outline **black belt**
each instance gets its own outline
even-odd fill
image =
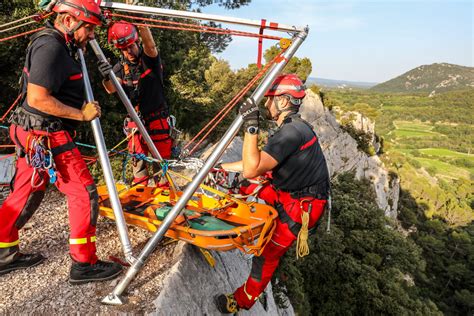
[[[55,132],[60,131],[65,129],[63,123],[60,119],[56,118],[46,117],[36,114],[29,112],[20,106],[15,111],[12,115],[9,120],[11,123],[21,127],[26,131],[33,130],[37,130],[51,132]]]
[[[142,113],[142,115],[144,119],[146,122],[150,122],[154,120],[159,119],[167,118],[169,115],[169,110],[164,110],[160,111],[155,111],[147,113],[146,114]]]
[[[168,135],[169,133],[169,129],[156,129],[149,131],[149,135],[151,136],[156,135]]]
[[[73,150],[75,147],[76,149],[76,144],[72,141],[65,144],[51,148],[51,152],[53,156],[56,156],[65,152]]]
[[[312,197],[319,200],[327,200],[329,196],[329,187],[326,183],[325,180],[323,183],[310,186],[304,188],[299,190],[294,190],[292,191],[282,190],[288,192],[292,198],[298,199],[302,197]]]

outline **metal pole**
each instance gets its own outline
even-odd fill
[[[91,123],[95,141],[99,156],[100,161],[104,174],[104,176],[116,222],[124,253],[125,259],[132,264],[136,260],[133,256],[131,244],[128,235],[127,228],[120,201],[116,188],[111,166],[110,163],[100,122],[98,118],[95,118]],[[94,101],[93,93],[88,74],[87,68],[82,50],[78,48],[78,53],[80,58],[82,69],[87,102],[91,102]]]
[[[131,5],[120,3],[105,1],[100,4],[100,7],[122,11],[171,17],[195,19],[210,21],[220,22],[260,28],[262,27],[262,21],[230,17],[217,15],[192,12],[158,8],[152,7]],[[267,28],[274,31],[291,32],[300,32],[304,31],[304,27],[299,27],[276,23],[274,22],[266,22]]]
[[[122,102],[125,106],[129,114],[132,119],[136,124],[138,129],[145,141],[153,157],[161,161],[162,157],[154,144],[146,129],[134,108],[124,90],[122,86],[119,82],[114,72],[110,72],[110,78],[116,90],[118,95]],[[108,62],[106,58],[96,40],[89,41],[89,43],[97,57],[100,62]]]
[[[101,303],[117,305],[123,304],[123,300],[120,296],[125,290],[129,284],[138,273],[151,253],[152,253],[170,226],[185,206],[196,190],[207,175],[210,169],[213,167],[239,130],[243,122],[242,118],[239,114],[229,128],[204,165],[186,188],[181,197],[163,221],[159,228],[145,246],[136,261],[127,272],[125,276],[119,284],[115,287],[114,291],[104,298]],[[287,50],[283,55],[283,61],[275,65],[257,88],[250,98],[254,100],[257,104],[262,100],[266,91],[267,91],[278,74],[285,66],[305,39],[308,33],[307,27],[305,31],[301,32],[295,36],[293,44]]]

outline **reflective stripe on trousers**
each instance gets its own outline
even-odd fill
[[[98,216],[98,196],[95,184],[83,159],[78,149],[75,148],[57,155],[54,160],[56,166],[57,180],[55,184],[59,191],[66,195],[69,212],[70,238],[75,239],[95,237],[97,216]],[[29,220],[38,207],[44,194],[46,184],[50,181],[47,172],[41,172],[44,179],[43,184],[36,188],[32,188],[31,181],[34,169],[27,164],[25,157],[18,157],[12,191],[0,208],[0,243],[7,244],[17,243],[19,236],[18,231]],[[93,263],[97,261],[95,242],[90,242],[83,244],[70,244],[70,251],[71,257],[78,262]],[[47,134],[53,147],[61,146],[73,140],[67,131],[60,131]],[[0,264],[5,264],[11,262],[19,251],[18,244],[0,248]],[[12,140],[17,141],[25,148],[29,132],[13,125],[10,128],[10,135]],[[42,131],[31,131],[35,135],[47,135]],[[35,177],[39,179],[39,175],[35,172]],[[17,137],[14,137],[15,129]]]
[[[264,290],[270,281],[279,263],[280,259],[292,245],[297,238],[292,232],[287,223],[283,223],[281,219],[277,217],[276,222],[276,227],[271,240],[266,246],[260,256],[254,256],[252,260],[252,267],[250,275],[245,283],[233,293],[239,307],[245,309],[250,309]],[[282,204],[284,209],[291,218],[297,222],[301,223],[301,210],[299,200],[291,198],[290,194],[286,192],[277,191],[269,184],[265,184],[263,188],[256,195],[267,203],[271,205],[278,203]],[[326,201],[314,199],[310,215],[309,228],[313,227],[322,215]],[[252,192],[257,184],[250,184],[248,187],[244,188],[242,193],[245,194]]]

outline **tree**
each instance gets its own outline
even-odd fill
[[[293,73],[297,74],[300,79],[304,82],[306,81],[308,77],[312,70],[312,66],[311,62],[308,58],[304,58],[292,57],[288,63],[283,70],[283,74]],[[268,49],[264,52],[264,57],[267,63],[271,61],[280,51],[280,50],[277,46],[273,46]]]
[[[192,32],[157,29],[151,29],[162,56],[167,100],[171,106],[172,112],[178,119],[178,127],[192,133],[196,131],[213,112],[207,108],[213,101],[208,95],[209,87],[205,78],[205,73],[213,63],[212,51],[222,51],[228,44],[230,40],[229,36],[203,34]],[[101,119],[105,137],[108,145],[112,145],[121,140],[124,136],[121,129],[123,118],[126,112],[120,101],[114,96],[107,95],[101,84],[101,79],[96,70],[96,58],[90,50],[86,55],[89,73],[95,96],[101,105],[103,115]],[[0,57],[2,61],[0,68],[3,74],[0,78],[0,88],[2,95],[0,102],[0,112],[5,111],[18,94],[18,81],[24,61],[26,47],[28,43],[28,37],[22,37],[0,46]],[[140,1],[143,5],[182,10],[189,10],[216,3],[228,9],[237,9],[242,6],[250,4],[251,0],[228,0],[224,1],[208,0],[202,0],[194,1]],[[0,23],[8,22],[33,13],[37,11],[33,0],[13,0],[0,3]],[[106,56],[114,62],[118,60],[119,52],[107,43],[106,28],[98,28],[96,37]],[[77,133],[76,141],[87,142],[92,138],[90,126],[83,123]],[[197,21],[186,21],[191,24]],[[213,106],[221,106],[221,103]]]

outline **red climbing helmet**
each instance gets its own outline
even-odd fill
[[[53,9],[54,12],[61,13],[69,13],[77,19],[81,21],[99,26],[102,24],[102,20],[103,18],[101,14],[100,4],[101,0],[96,1],[92,0],[58,0]]]
[[[138,35],[136,27],[132,24],[128,22],[124,21],[119,21],[114,23],[109,27],[108,32],[108,42],[115,45],[116,48],[121,49],[126,48],[134,43],[138,40]]]
[[[293,74],[285,74],[277,77],[272,84],[269,90],[266,92],[265,97],[274,96],[289,95],[296,99],[300,99],[304,98],[306,94],[305,91],[305,86],[301,80],[299,79],[297,75]]]

